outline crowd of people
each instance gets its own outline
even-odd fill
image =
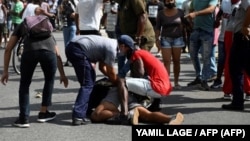
[[[172,125],[183,124],[184,116],[180,111],[173,116],[161,112],[159,106],[162,97],[169,96],[173,89],[182,89],[179,80],[181,69],[181,53],[188,53],[194,68],[195,79],[187,84],[187,87],[199,86],[201,90],[207,91],[217,88],[222,88],[225,94],[223,98],[232,100],[230,104],[223,104],[222,109],[244,111],[244,100],[250,100],[248,76],[250,72],[250,60],[249,56],[250,46],[250,0],[190,0],[182,1],[181,7],[178,0],[69,0],[49,1],[35,0],[26,3],[19,0],[14,0],[11,6],[6,3],[0,12],[0,27],[6,46],[4,58],[4,70],[0,81],[6,86],[8,79],[8,69],[12,50],[17,42],[23,35],[23,19],[28,16],[40,15],[49,16],[54,31],[60,25],[62,26],[65,50],[67,61],[63,65],[53,33],[49,38],[36,40],[29,38],[25,40],[32,42],[32,44],[25,43],[21,63],[21,76],[19,90],[19,103],[20,111],[19,116],[14,125],[18,127],[29,127],[29,87],[32,81],[32,75],[39,61],[44,72],[45,82],[42,99],[41,109],[38,115],[38,122],[45,122],[56,118],[56,112],[50,112],[48,108],[51,104],[56,68],[58,67],[60,74],[60,80],[66,88],[68,84],[67,76],[64,72],[64,66],[72,66],[80,86],[72,111],[72,125],[82,125],[91,122],[111,122],[117,124],[129,124],[136,125],[140,122],[149,122]],[[96,108],[92,111],[91,116],[87,114],[90,96],[95,85],[97,64],[100,71],[114,86]],[[5,25],[14,25],[14,30],[7,45],[7,40],[11,27],[6,28],[8,32],[4,32]],[[103,25],[108,37],[102,36],[100,29]],[[218,45],[218,62],[216,66],[215,49]],[[172,71],[170,67],[173,60],[173,81],[169,80]],[[151,51],[154,46],[157,47],[157,54],[153,55]],[[8,18],[10,15],[12,24],[7,24]],[[119,69],[114,68],[117,59]],[[224,85],[222,79],[223,72],[225,76]],[[212,81],[211,87],[207,84]],[[158,57],[163,57],[161,61]]]

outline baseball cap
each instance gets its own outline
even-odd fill
[[[121,35],[118,39],[118,43],[120,44],[124,44],[129,47],[133,50],[137,49],[136,48],[134,44],[134,41],[130,36],[126,35]]]

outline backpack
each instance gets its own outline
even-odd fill
[[[38,39],[45,39],[51,36],[53,29],[53,27],[48,17],[46,16],[41,15],[37,15],[35,16],[31,16],[25,17],[24,21],[24,25],[26,32],[26,33],[29,38]]]

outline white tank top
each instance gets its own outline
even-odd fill
[[[35,16],[35,10],[38,6],[39,8],[39,5],[31,3],[29,3],[26,7],[24,11],[22,16],[22,20],[24,20],[25,17],[30,16]]]

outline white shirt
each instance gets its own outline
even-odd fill
[[[31,3],[29,3],[26,7],[24,11],[22,16],[22,20],[24,20],[25,17],[30,16],[35,16],[35,10],[38,6],[39,8],[39,5]]]
[[[100,22],[103,14],[103,0],[80,0],[78,4],[77,5],[76,9],[76,13],[79,14],[79,26],[80,30],[99,30],[100,26]]]

